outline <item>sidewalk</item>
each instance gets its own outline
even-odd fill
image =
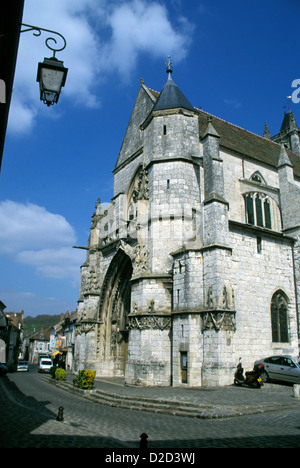
[[[202,418],[206,419],[217,418],[224,418],[249,414],[263,413],[269,411],[278,411],[283,409],[299,407],[300,403],[300,398],[295,398],[293,385],[266,384],[260,389],[253,389],[231,385],[223,387],[199,387],[195,388],[185,387],[138,387],[125,385],[125,379],[121,377],[96,378],[93,390],[82,390],[73,386],[74,375],[68,373],[65,381],[61,382],[54,381],[50,376],[44,376],[49,382],[67,391],[77,394],[86,399],[105,405],[129,409],[171,414],[179,416]]]

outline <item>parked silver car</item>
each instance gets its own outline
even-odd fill
[[[17,371],[23,371],[28,372],[29,370],[28,362],[26,361],[18,361],[17,366]]]
[[[300,364],[299,357],[295,357],[288,355],[276,356],[272,356],[256,361],[255,364],[263,364],[264,370],[261,376],[264,381],[272,380],[283,381],[294,383],[300,383]]]

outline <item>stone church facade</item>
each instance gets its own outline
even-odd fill
[[[299,354],[298,340],[300,277],[300,132],[292,112],[285,113],[280,132],[272,138],[266,125],[263,138],[193,107],[174,82],[169,67],[167,82],[160,93],[148,88],[142,81],[114,171],[114,196],[109,206],[102,207],[99,198],[92,219],[86,259],[81,268],[81,283],[77,314],[74,369],[93,368],[101,376],[125,376],[126,384],[169,386],[213,386],[231,384],[235,368],[241,356],[245,368],[252,368],[254,360],[273,354]]]

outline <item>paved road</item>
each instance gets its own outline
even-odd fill
[[[44,381],[34,368],[28,373],[14,373],[0,379],[0,413],[1,417],[0,436],[0,447],[9,448],[19,447],[50,448],[79,448],[134,449],[139,448],[140,433],[148,433],[148,449],[169,449],[194,450],[204,448],[300,448],[300,402],[295,398],[295,409],[278,410],[265,413],[222,419],[197,419],[108,407],[89,401],[58,388]],[[64,406],[64,422],[56,421],[59,406]],[[287,396],[292,393],[291,388],[286,387]],[[286,391],[280,387],[281,392]]]

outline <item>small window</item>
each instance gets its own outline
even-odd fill
[[[187,383],[187,377],[188,363],[188,359],[187,352],[182,352],[180,353],[181,369],[181,375],[182,383]]]
[[[167,133],[167,127],[165,124],[163,127],[163,134],[166,135]]]
[[[192,209],[192,227],[194,232],[196,229],[197,224],[196,213],[196,209]]]
[[[257,238],[257,253],[261,253],[262,249],[262,239],[259,235]]]

